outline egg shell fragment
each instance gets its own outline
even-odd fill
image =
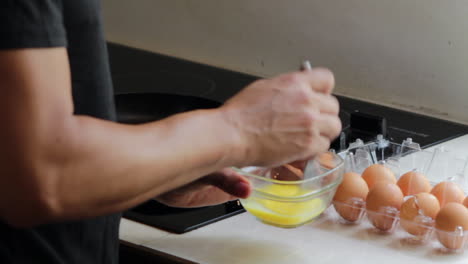
[[[336,164],[335,164],[333,155],[327,152],[325,153],[320,154],[318,160],[320,165],[328,169],[332,169],[336,167]]]
[[[271,169],[271,178],[274,179],[284,181],[296,181],[303,180],[304,176],[303,173],[304,172],[299,169],[291,165],[287,164]]]

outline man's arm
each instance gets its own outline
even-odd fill
[[[229,166],[262,165],[271,166],[304,159],[326,150],[331,140],[338,135],[341,125],[337,115],[339,106],[331,93],[334,84],[333,76],[329,71],[321,69],[305,72],[285,74],[271,79],[254,82],[220,108],[212,110],[200,110],[176,115],[160,121],[141,125],[124,125],[85,116],[73,115],[70,74],[67,54],[64,48],[0,50],[0,218],[15,226],[30,226],[48,222],[91,217],[124,210],[163,193],[162,199],[180,197],[177,192],[170,196],[168,192],[198,179],[203,176]]]
[[[0,217],[15,225],[26,226],[51,221],[89,217],[123,210],[195,179],[200,176],[236,163],[232,158],[226,161],[225,157],[236,157],[236,137],[232,130],[228,130],[219,111],[205,110],[178,115],[160,122],[143,125],[124,125],[84,116],[74,116],[71,93],[71,83],[67,56],[64,48],[0,51],[0,194]],[[232,154],[226,155],[226,150]]]

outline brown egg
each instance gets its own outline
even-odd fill
[[[364,207],[366,198],[369,191],[367,184],[362,178],[359,174],[352,172],[348,172],[344,174],[342,183],[338,187],[333,200],[335,209],[339,215],[348,221],[353,222],[359,220],[362,215],[364,211]]]
[[[463,235],[463,231],[468,231],[468,209],[460,203],[451,202],[446,204],[440,211],[436,218],[436,222],[437,236],[442,245],[449,249],[459,249],[463,247],[466,241],[466,236]]]
[[[405,196],[421,193],[426,192],[430,192],[432,187],[427,179],[423,174],[416,171],[411,171],[402,175],[399,179],[397,183],[397,184],[400,188]]]
[[[413,196],[404,202],[401,207],[400,213],[400,217],[401,221],[400,224],[404,230],[413,235],[418,236],[423,236],[429,233],[434,224],[434,220],[438,213],[440,209],[439,202],[436,197],[431,194],[427,193],[420,193]]]
[[[362,174],[362,178],[367,182],[369,189],[372,189],[374,185],[378,182],[397,183],[394,173],[388,168],[381,164],[374,164],[366,168]]]
[[[303,171],[291,165],[287,164],[271,169],[271,178],[273,179],[285,181],[295,181],[302,180],[303,178]]]
[[[464,199],[463,204],[464,206],[468,208],[468,196]]]
[[[433,187],[432,191],[431,189],[431,194],[432,194],[438,198],[441,208],[443,208],[446,204],[451,202],[462,203],[465,197],[463,192],[459,185],[453,182],[440,182],[440,183]]]
[[[398,213],[403,202],[403,194],[400,189],[396,184],[384,182],[377,182],[374,187],[370,189],[369,193],[366,200],[366,206],[368,217],[372,224],[377,228],[383,231],[389,231],[394,227],[397,220]]]

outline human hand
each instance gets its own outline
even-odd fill
[[[155,198],[156,200],[169,206],[178,207],[199,207],[219,204],[239,198],[247,198],[251,192],[251,185],[247,179],[233,170],[228,168],[218,171],[172,191],[166,193]]]
[[[311,70],[284,74],[271,79],[265,79],[254,82],[224,104],[221,108],[224,112],[227,120],[238,132],[243,151],[240,163],[246,165],[275,166],[299,160],[306,160],[328,149],[332,140],[338,136],[341,130],[341,122],[338,116],[339,108],[338,100],[331,94],[334,86],[334,78],[332,73],[326,69],[315,68]]]

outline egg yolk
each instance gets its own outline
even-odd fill
[[[326,208],[326,206],[322,199],[318,198],[297,202],[292,202],[269,200],[257,197],[252,197],[242,201],[244,208],[257,218],[267,223],[284,227],[292,227],[300,225],[320,215]],[[259,191],[286,198],[290,198],[300,196],[305,194],[308,192],[298,186],[290,185],[270,185],[257,190]]]

